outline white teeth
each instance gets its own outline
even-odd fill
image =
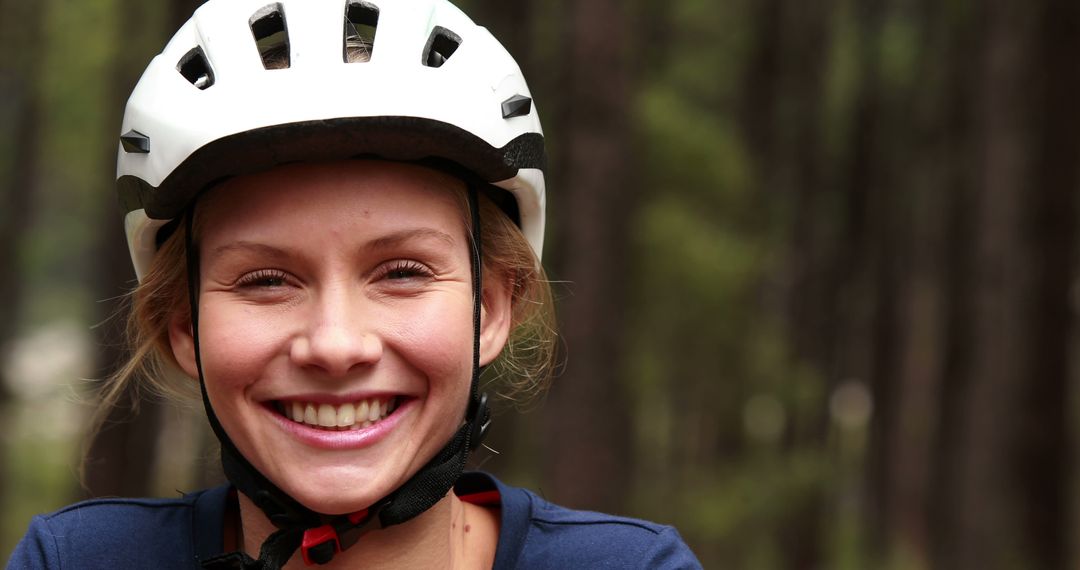
[[[342,404],[338,409],[338,418],[337,416],[338,424],[337,422],[338,428],[346,428],[356,422],[356,407],[351,404]]]
[[[346,403],[336,406],[324,403],[302,402],[296,401],[279,403],[279,409],[283,415],[296,422],[306,424],[311,426],[335,430],[362,429],[370,426],[384,418],[396,409],[397,399],[393,398],[386,400],[365,400],[353,403]]]
[[[336,412],[334,407],[329,404],[321,404],[318,409],[318,425],[322,427],[336,427],[337,423],[336,418]]]
[[[355,423],[355,406],[351,403],[346,403],[339,407],[337,414],[337,420],[336,425],[339,427],[349,427]]]

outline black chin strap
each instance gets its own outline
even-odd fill
[[[281,490],[253,467],[235,446],[219,422],[209,399],[203,372],[199,342],[199,260],[193,230],[197,199],[192,201],[185,214],[185,240],[191,322],[195,357],[203,403],[211,428],[220,442],[223,471],[228,480],[258,506],[278,530],[271,534],[261,546],[258,559],[253,559],[242,550],[218,555],[201,562],[202,567],[214,570],[278,570],[300,549],[307,565],[328,563],[338,553],[352,546],[368,531],[403,523],[428,510],[449,492],[464,469],[469,452],[478,447],[490,424],[490,412],[486,394],[479,394],[480,367],[479,362],[482,289],[480,216],[476,188],[470,184],[468,195],[472,225],[471,261],[473,294],[473,363],[469,402],[464,423],[440,452],[403,485],[363,511],[346,515],[323,515],[307,508]]]

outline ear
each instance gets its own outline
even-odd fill
[[[193,379],[198,379],[198,372],[195,355],[195,345],[192,333],[191,319],[185,314],[175,313],[170,319],[168,328],[170,343],[174,357],[183,372]]]
[[[485,276],[482,294],[480,343],[480,365],[485,366],[491,363],[499,356],[505,345],[509,336],[512,318],[512,299],[510,278],[502,274],[489,274]]]

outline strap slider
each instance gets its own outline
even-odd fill
[[[470,450],[474,450],[479,447],[489,428],[491,423],[491,415],[488,403],[488,394],[482,393],[478,401],[474,400],[470,405],[470,438],[469,442]]]

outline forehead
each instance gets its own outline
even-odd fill
[[[453,176],[417,165],[374,160],[351,160],[334,162],[292,164],[255,174],[230,179],[208,193],[199,204],[200,233],[203,239],[242,232],[296,231],[295,238],[302,239],[306,230],[374,231],[399,229],[403,226],[436,226],[448,231],[464,228],[464,183]]]

